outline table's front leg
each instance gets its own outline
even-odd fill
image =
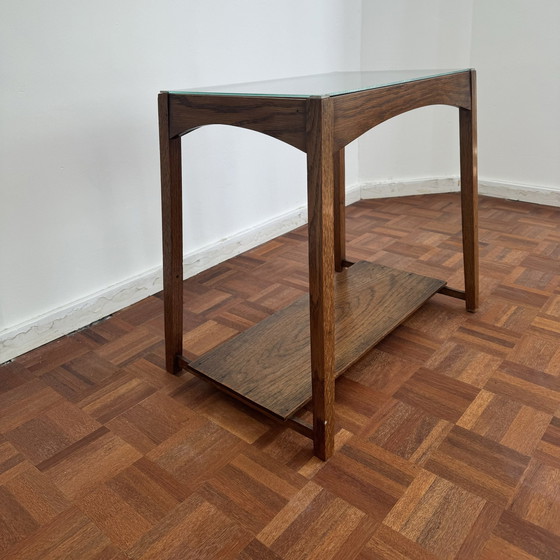
[[[334,188],[333,153],[333,111],[332,100],[328,98],[311,98],[308,105],[307,134],[309,255],[310,331],[312,383],[314,451],[319,458],[326,460],[332,455],[334,448],[334,368],[335,364],[334,345]]]
[[[177,374],[181,369],[177,358],[182,354],[183,314],[183,288],[182,191],[181,160],[181,141],[180,137],[169,138],[169,120],[168,93],[161,93],[158,99],[160,138],[162,213],[163,259],[164,308],[166,369],[170,373]]]
[[[478,182],[477,159],[477,126],[476,103],[476,72],[471,70],[471,109],[459,108],[460,138],[461,197],[463,252],[466,309],[473,313],[478,307],[479,290],[478,251]]]

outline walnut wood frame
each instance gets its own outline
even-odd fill
[[[371,128],[395,116],[422,106],[441,104],[459,108],[461,193],[465,291],[442,286],[440,293],[465,300],[467,311],[474,312],[478,305],[477,170],[476,87],[475,70],[451,74],[352,93],[321,97],[272,97],[161,93],[158,97],[160,140],[162,204],[166,369],[175,375],[184,368],[192,371],[182,354],[183,266],[181,150],[181,136],[202,126],[213,124],[225,124],[254,130],[272,136],[307,153],[309,241],[309,291],[313,426],[293,417],[287,421],[291,427],[313,439],[315,455],[325,460],[332,455],[334,447],[334,384],[335,380],[334,315],[334,273],[350,265],[345,258],[344,147]]]

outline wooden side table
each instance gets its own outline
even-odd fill
[[[159,93],[159,107],[163,236],[166,366],[170,374],[186,370],[208,381],[234,397],[264,413],[283,422],[312,439],[315,454],[325,461],[333,452],[335,427],[334,410],[334,379],[437,292],[465,300],[467,311],[475,312],[478,302],[477,174],[475,70],[463,70],[336,73],[188,91],[170,91]],[[309,295],[191,362],[182,355],[183,270],[181,136],[201,126],[213,124],[234,125],[268,134],[307,153],[309,244]],[[350,263],[345,258],[344,147],[369,129],[393,117],[413,109],[434,104],[450,105],[459,108],[461,195],[465,291],[447,287],[445,281],[404,272],[367,262]],[[313,426],[296,417],[297,411],[312,401]]]

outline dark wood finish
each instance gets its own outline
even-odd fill
[[[309,298],[306,296],[223,344],[189,364],[190,368],[220,384],[229,392],[245,398],[280,419],[289,418],[313,398],[309,352]],[[443,285],[442,281],[365,262],[360,262],[336,275],[335,306],[336,346],[335,375],[340,375],[374,345],[392,331]]]
[[[460,136],[461,197],[464,273],[467,311],[474,312],[478,307],[479,292],[478,283],[479,272],[478,267],[478,210],[477,206],[478,188],[477,153],[477,126],[476,103],[476,72],[472,69],[470,73],[471,103],[471,108],[460,107],[459,112]]]
[[[165,370],[163,330],[163,293],[152,296],[80,331],[43,346],[0,367],[0,557],[7,560],[95,559],[111,560],[193,558],[201,560],[319,558],[338,560],[438,560],[557,559],[560,542],[558,526],[560,455],[560,301],[557,250],[560,237],[560,208],[480,197],[481,288],[484,299],[476,317],[464,312],[463,303],[437,294],[337,380],[336,388],[337,427],[335,453],[325,465],[312,455],[310,441],[292,429],[286,429],[189,374],[174,377]],[[302,227],[184,281],[185,296],[192,304],[185,316],[187,348],[208,348],[304,295],[307,266],[306,230]],[[369,260],[418,273],[456,279],[462,277],[459,193],[359,201],[347,208],[348,258]],[[399,252],[378,251],[382,231],[399,232]],[[419,257],[407,257],[421,245],[429,252]]]
[[[333,97],[335,117],[334,140],[334,151],[341,149],[370,129],[395,116],[414,109],[430,105],[443,104],[467,109],[471,108],[470,71],[395,85]]]
[[[182,135],[204,125],[215,124],[231,125],[249,129],[266,134],[289,144],[301,150],[306,152],[306,137],[305,133],[306,119],[306,100],[299,98],[266,98],[237,96],[185,95],[169,94],[170,127],[169,132],[171,137]]]
[[[334,186],[333,151],[333,101],[329,98],[312,98],[308,101],[306,126],[307,144],[307,170],[309,257],[309,316],[310,342],[314,445],[315,454],[323,460],[330,458],[334,449],[334,405],[335,331],[334,298]]]
[[[466,299],[466,295],[464,290],[459,290],[451,288],[450,289],[448,286],[444,286],[437,292],[458,299],[464,300]]]
[[[179,285],[182,274],[182,229],[180,137],[198,127],[213,124],[225,124],[254,130],[274,137],[306,152],[308,176],[309,264],[310,349],[314,447],[316,455],[326,460],[334,450],[334,371],[335,365],[334,326],[334,271],[340,272],[353,263],[346,259],[345,210],[344,147],[368,129],[398,114],[428,105],[444,104],[458,107],[460,112],[462,199],[465,293],[453,288],[444,288],[441,293],[465,300],[468,311],[474,311],[478,305],[477,264],[476,104],[474,70],[357,92],[321,97],[232,96],[216,94],[161,94],[160,99],[160,126],[162,169],[162,201],[164,229],[164,259],[166,358],[168,371],[178,373],[182,367],[191,368],[182,351],[182,293]],[[268,412],[268,404],[250,402],[247,391],[234,389],[234,393],[248,404]],[[228,387],[220,378],[219,384]],[[228,339],[227,332],[220,335]]]
[[[334,153],[334,247],[335,269],[339,273],[345,266],[346,262],[346,240],[345,217],[345,190],[346,186],[345,179],[345,154],[344,148]]]
[[[165,330],[167,370],[171,373],[178,373],[180,369],[176,357],[182,354],[183,318],[183,296],[182,292],[183,272],[182,182],[181,169],[181,137],[171,137],[169,130],[170,125],[169,114],[169,94],[160,92],[158,100],[160,140],[162,220],[163,254],[163,276],[165,299]]]

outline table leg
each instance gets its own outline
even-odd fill
[[[463,249],[466,309],[473,313],[478,307],[479,277],[478,264],[478,186],[477,153],[476,88],[476,73],[471,70],[471,110],[459,108],[460,134],[461,198]]]
[[[165,344],[166,366],[167,371],[174,374],[178,373],[181,369],[177,357],[182,354],[183,308],[183,287],[182,204],[181,143],[181,137],[169,138],[168,99],[168,94],[162,92],[158,98],[160,138],[160,152],[162,208],[163,265],[164,302]]]
[[[308,104],[307,130],[308,200],[309,234],[310,341],[311,349],[312,391],[314,451],[321,460],[326,460],[332,455],[334,448],[334,251],[334,218],[333,121],[333,107],[332,100],[328,98],[311,98]]]
[[[346,261],[345,240],[346,235],[345,224],[345,160],[344,147],[334,154],[334,249],[335,269],[338,273],[343,270]]]

